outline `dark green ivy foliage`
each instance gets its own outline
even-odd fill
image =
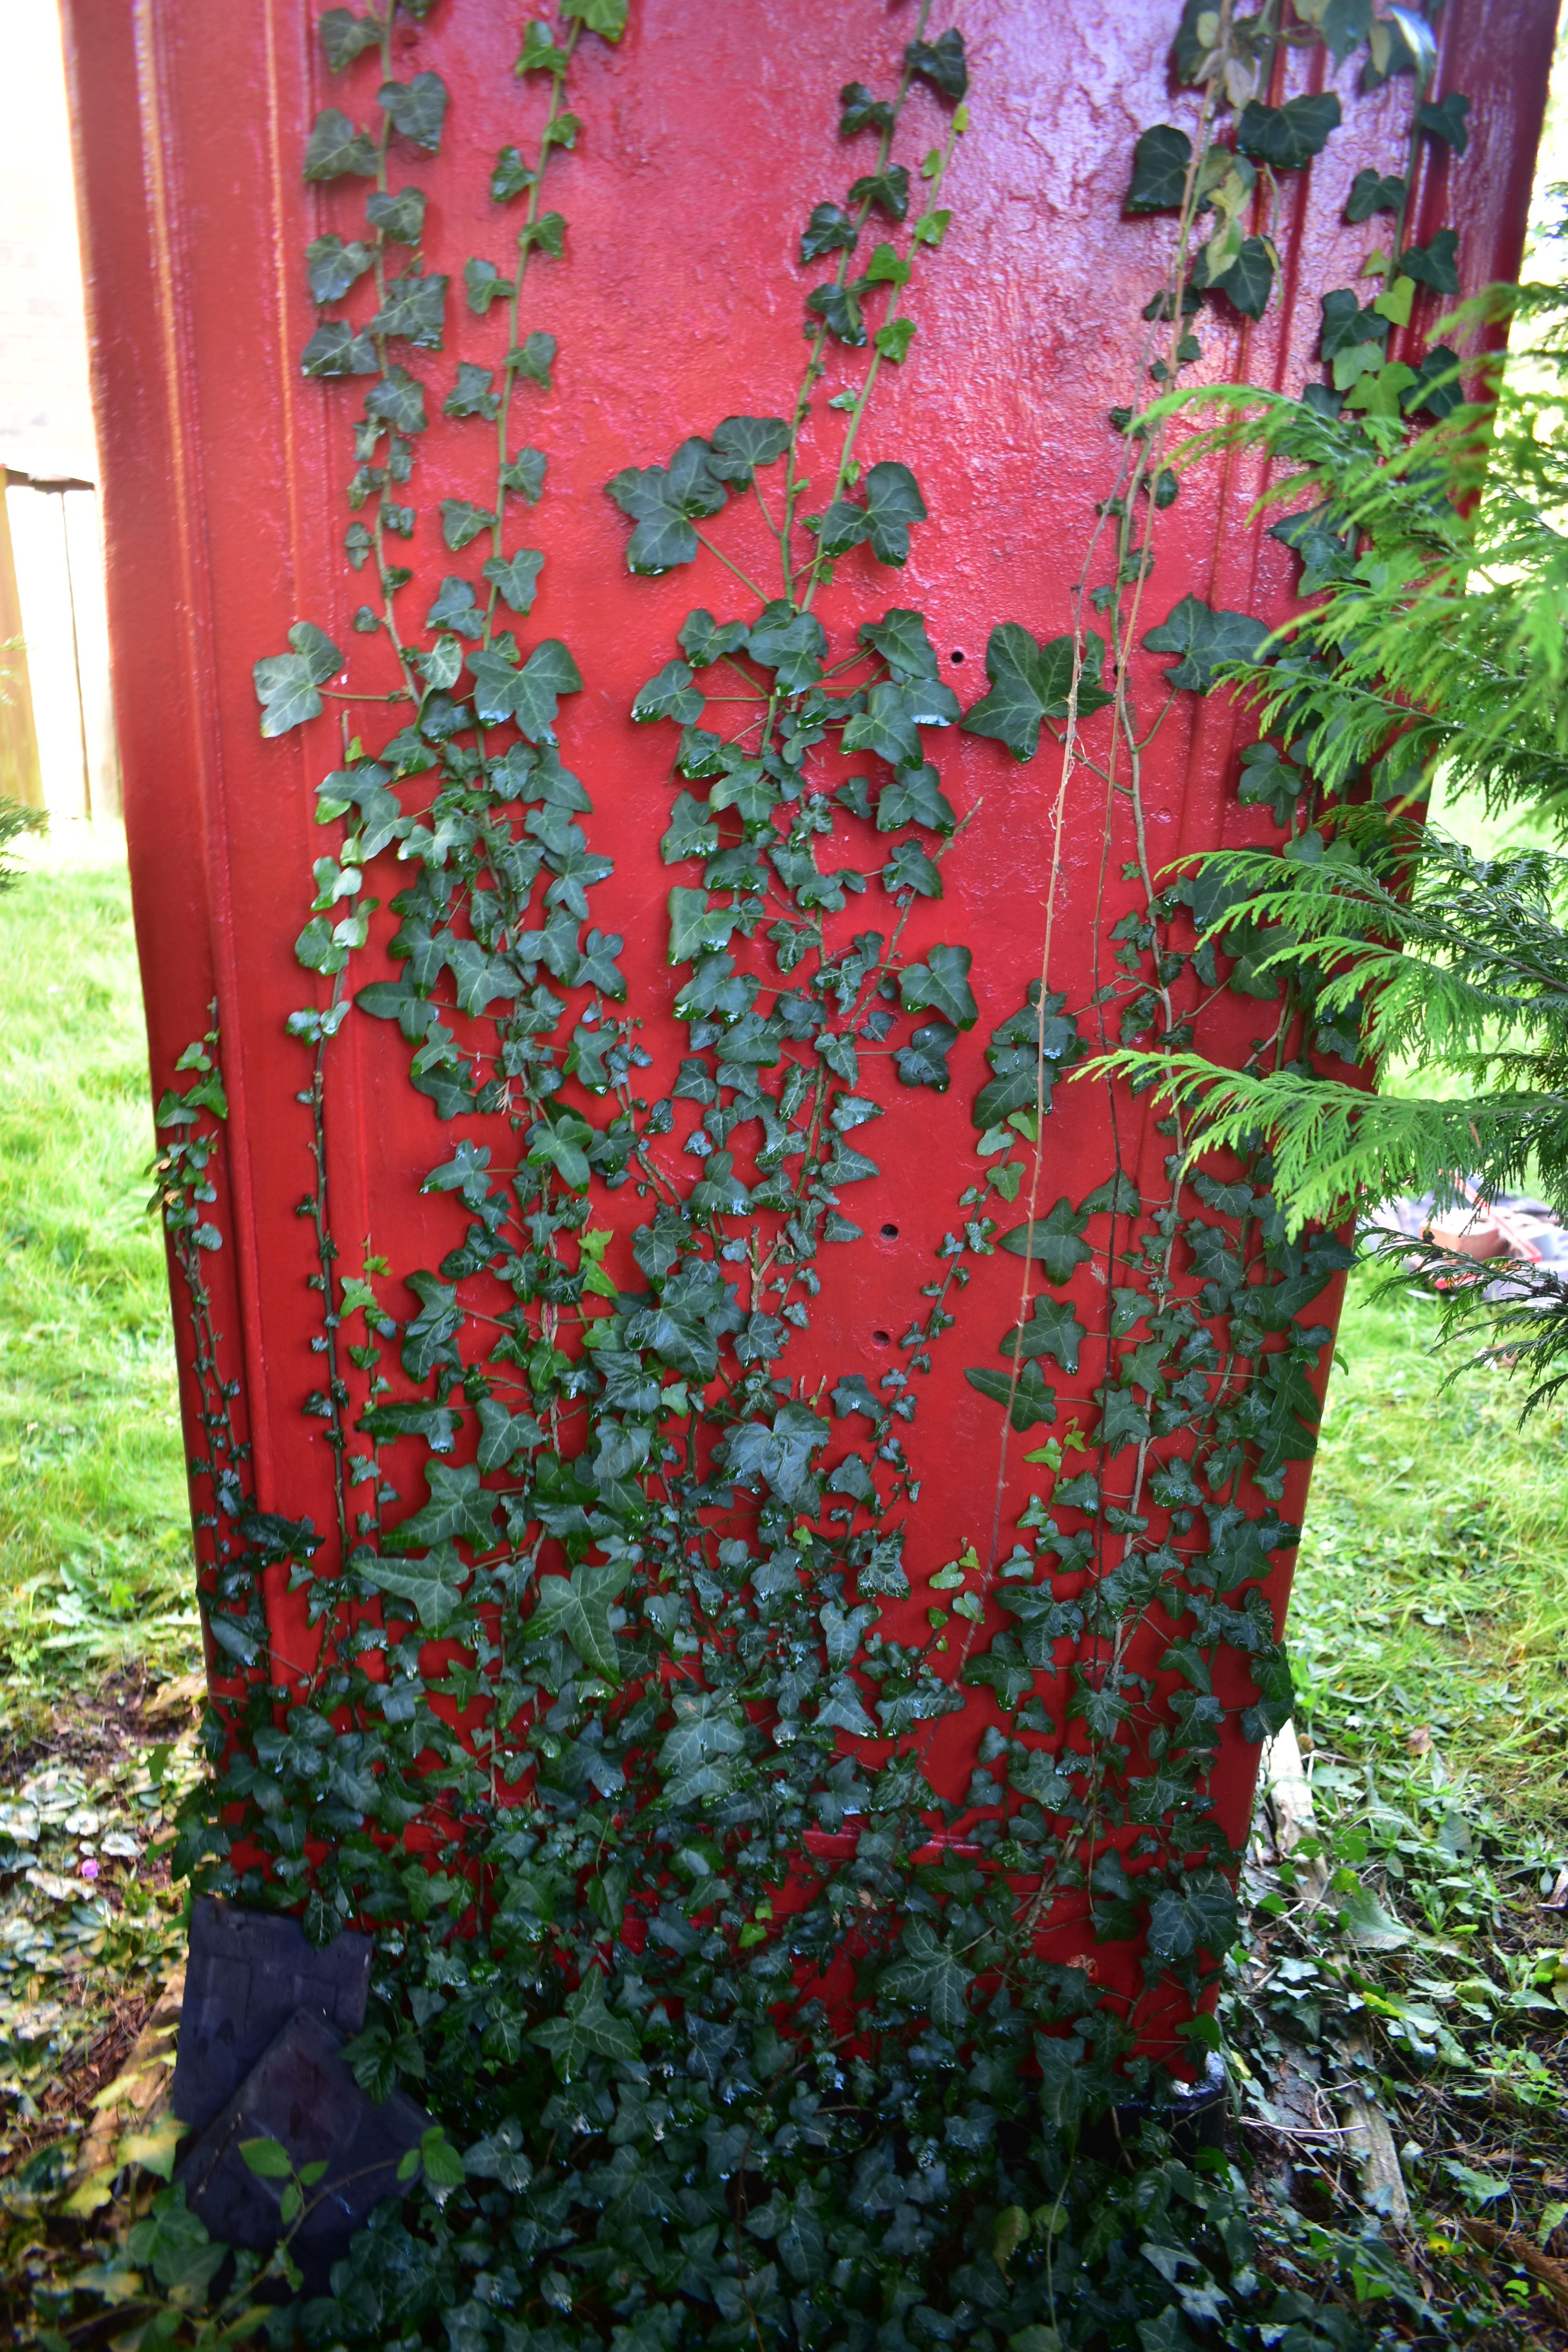
[[[566,646],[521,635],[544,555],[515,541],[521,511],[547,494],[547,457],[520,437],[557,347],[524,319],[526,273],[569,250],[569,223],[542,201],[580,128],[567,97],[580,36],[620,39],[626,0],[564,0],[562,26],[530,26],[516,70],[549,98],[536,151],[504,147],[489,178],[516,258],[469,257],[461,282],[475,317],[500,310],[493,366],[462,362],[447,392],[405,362],[440,348],[451,279],[425,267],[422,191],[390,185],[389,164],[439,146],[447,97],[436,72],[395,81],[390,1],[320,20],[331,68],[378,52],[380,129],[329,108],[310,135],[308,177],[369,180],[363,237],[315,239],[306,267],[328,319],[303,354],[308,374],[364,379],[345,551],[380,590],[354,622],[395,648],[410,713],[373,755],[357,738],[320,787],[319,818],[340,831],[297,950],[324,992],[289,1024],[309,1050],[321,1385],[308,1402],[339,1462],[336,1542],[253,1509],[237,1384],[224,1381],[201,1272],[221,1087],[207,1039],[186,1094],[165,1098],[164,1207],[197,1318],[209,1628],[235,1678],[208,1725],[214,1779],[183,1850],[207,1886],[376,1933],[374,2014],[350,2057],[373,2095],[402,2083],[447,2126],[464,2169],[379,2212],[320,2298],[276,2315],[277,2342],[538,2352],[715,2346],[1062,2347],[1276,2342],[1296,2352],[1363,2341],[1345,2312],[1259,2281],[1239,2174],[1173,2148],[1169,2093],[1093,1948],[1141,1939],[1147,2002],[1200,2003],[1235,1933],[1230,1852],[1207,1793],[1225,1725],[1256,1742],[1289,1715],[1289,1678],[1260,1581],[1298,1534],[1277,1515],[1286,1465],[1310,1453],[1321,1327],[1305,1318],[1345,1253],[1285,1234],[1263,1162],[1186,1178],[1177,1135],[1168,1198],[1150,1203],[1114,1169],[1079,1201],[1034,1199],[1051,1097],[1120,1001],[1120,1034],[1178,1048],[1193,1033],[1173,991],[1219,984],[1215,950],[1171,944],[1191,907],[1155,890],[1113,933],[1121,977],[1079,1008],[1021,973],[973,1108],[982,1160],[903,1345],[909,1369],[801,1394],[787,1355],[852,1222],[876,1120],[952,1084],[952,1050],[979,1019],[968,946],[900,947],[962,829],[931,754],[962,711],[895,577],[927,512],[913,465],[854,456],[878,373],[911,352],[904,290],[949,226],[937,199],[966,117],[963,40],[920,19],[891,91],[852,81],[839,94],[849,184],[805,211],[808,364],[787,415],[727,416],[612,481],[636,574],[696,562],[735,499],[759,500],[779,550],[778,590],[730,614],[695,606],[631,711],[671,742],[669,958],[689,1046],[668,1096],[636,1092],[651,1061],[591,894],[612,872],[557,739],[583,675]],[[891,1639],[882,1604],[908,1600],[918,1388],[978,1255],[1016,1257],[1028,1309],[969,1380],[1018,1432],[1057,1423],[1057,1386],[1100,1349],[1094,1413],[1028,1454],[1045,1472],[1001,1560],[968,1552],[930,1579],[929,1639]],[[395,1024],[451,1143],[424,1189],[451,1196],[452,1248],[405,1277],[419,1309],[399,1321],[383,1301],[384,1261],[344,1271],[324,1187],[331,1041],[351,1017]],[[1026,761],[1110,708],[1140,519],[1175,494],[1130,412],[1111,576],[1091,595],[1105,637],[997,625],[970,728]],[[452,572],[416,586],[387,543],[412,531],[415,450],[434,400],[500,436],[493,488],[441,505]],[[1252,100],[1208,189],[1229,237],[1261,173],[1300,166],[1332,124]],[[255,676],[267,735],[314,719],[343,655],[305,623]],[[1257,625],[1184,598],[1157,634],[1175,692],[1205,693]],[[829,358],[861,352],[830,498],[805,513],[796,445]],[[268,1683],[259,1572],[285,1559],[323,1644],[310,1682]],[[1184,364],[1194,288],[1251,286],[1246,236],[1200,268],[1184,237],[1162,311]],[[939,1800],[923,1771],[931,1726],[962,1706],[982,1728],[965,1801]],[[390,902],[395,981],[349,982],[377,912],[365,868],[394,845],[413,876]],[[1256,17],[1181,64],[1209,119],[1265,39]],[[817,588],[851,551],[882,589],[839,647],[813,611]],[[595,1197],[634,1187],[633,1287],[609,1275]],[[915,87],[947,125],[915,173],[894,152]],[[1089,1258],[1107,1265],[1109,1332],[1089,1333],[1065,1293]],[[1141,142],[1135,205],[1168,191],[1181,132]],[[1084,1952],[1049,1965],[1037,1942],[1059,1897],[1084,1919]],[[818,845],[847,814],[868,846],[857,867],[826,868]],[[826,791],[823,751],[865,754],[866,772]],[[1230,985],[1268,992],[1243,943]]]

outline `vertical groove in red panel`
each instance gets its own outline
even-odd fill
[[[188,349],[193,298],[185,248],[193,207],[180,171],[168,77],[168,46],[177,36],[171,0],[134,0],[137,91],[144,152],[171,485],[174,493],[178,594],[176,613],[208,914],[216,1001],[229,1095],[226,1165],[232,1203],[233,1307],[247,1397],[263,1395],[267,1370],[256,1311],[264,1237],[258,1232],[252,1180],[252,1124],[246,1034],[234,962],[234,912],[230,887],[228,805],[215,709],[211,578],[206,549],[210,513],[201,430],[201,389]],[[256,1491],[265,1508],[272,1505],[273,1465],[268,1415],[253,1410],[249,1417]]]

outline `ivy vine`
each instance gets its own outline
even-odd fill
[[[1278,270],[1272,228],[1284,175],[1303,172],[1340,121],[1332,92],[1273,101],[1289,51],[1365,49],[1363,83],[1409,76],[1412,160],[1403,175],[1362,173],[1351,220],[1392,223],[1364,304],[1352,289],[1325,298],[1326,368],[1303,413],[1392,433],[1442,405],[1458,364],[1412,321],[1456,282],[1453,232],[1405,239],[1413,163],[1424,141],[1463,154],[1468,101],[1435,93],[1424,18],[1333,0],[1240,16],[1188,0],[1174,47],[1191,125],[1152,126],[1136,144],[1131,214],[1175,217],[1135,397],[1111,419],[1072,628],[1042,643],[1026,619],[991,631],[986,693],[966,714],[941,674],[928,616],[896,600],[911,536],[928,520],[915,451],[866,464],[858,454],[882,371],[919,363],[919,286],[940,265],[969,127],[965,46],[924,4],[896,71],[871,62],[838,96],[841,195],[802,194],[805,366],[778,415],[732,415],[654,461],[629,450],[608,487],[634,576],[689,568],[718,608],[694,604],[631,719],[663,732],[673,1009],[687,1048],[672,1075],[645,1042],[619,935],[595,920],[613,865],[567,760],[583,673],[572,650],[527,624],[548,541],[548,454],[526,436],[558,352],[529,323],[538,270],[569,266],[577,76],[584,39],[616,44],[627,0],[566,0],[516,62],[533,131],[500,151],[488,176],[500,257],[428,266],[426,200],[393,180],[440,149],[448,93],[434,71],[398,79],[385,1],[317,29],[355,105],[326,108],[309,134],[305,174],[334,192],[304,263],[321,320],[301,364],[326,385],[360,384],[344,553],[376,597],[353,628],[387,639],[398,686],[342,696],[342,751],[317,790],[324,852],[297,955],[321,983],[289,1027],[307,1055],[308,1188],[321,1380],[306,1408],[335,1459],[335,1529],[255,1509],[241,1399],[214,1328],[203,1255],[220,1236],[218,1037],[159,1107],[167,1225],[191,1301],[214,1774],[182,1843],[201,1884],[301,1912],[311,1935],[374,1931],[374,2012],[350,2057],[372,2095],[411,2088],[463,2146],[378,2215],[274,2337],[456,2351],[959,2342],[1037,2352],[1091,2343],[1359,2341],[1352,2322],[1259,2274],[1241,2176],[1215,2151],[1179,2151],[1170,2068],[1218,2038],[1207,2013],[1235,1926],[1236,1859],[1211,1777],[1223,1738],[1265,1737],[1290,1710],[1290,1678],[1265,1585],[1300,1532],[1279,1517],[1288,1465],[1310,1454],[1327,1328],[1309,1318],[1348,1252],[1331,1235],[1291,1237],[1260,1159],[1193,1164],[1178,1113],[1153,1197],[1135,1181],[1141,1119],[1117,1056],[1181,1052],[1222,991],[1269,1009],[1255,1055],[1354,1060],[1354,1035],[1313,1017],[1318,977],[1250,922],[1222,880],[1150,871],[1142,794],[1149,747],[1184,695],[1205,695],[1267,632],[1187,595],[1150,621],[1159,518],[1179,495],[1171,394],[1199,356],[1206,310],[1262,315]],[[900,1348],[876,1388],[850,1373],[819,1389],[790,1375],[827,1256],[861,1240],[852,1187],[875,1176],[876,1122],[976,1080],[975,1162]],[[972,813],[950,800],[938,763],[942,730],[1049,753],[1055,852],[1040,964],[979,1054],[972,947],[904,950],[911,910],[942,898]],[[451,1246],[433,1267],[350,1253],[331,1217],[332,1043],[351,1019],[396,1031],[410,1079],[447,1124],[425,1186],[453,1211]],[[1018,1265],[1018,1311],[967,1377],[999,1412],[994,1522],[957,1560],[921,1556],[915,1424],[933,1349],[958,1322],[976,1261]],[[1096,940],[1092,991],[1063,983],[1054,940],[1062,838],[1094,782],[1130,907]],[[492,450],[471,496],[440,502],[451,568],[433,589],[395,559],[437,396]],[[1117,1160],[1078,1201],[1051,1197],[1045,1133],[1058,1082],[1109,1087]],[[263,735],[320,721],[345,656],[308,622],[255,667]],[[1244,754],[1242,803],[1274,812],[1288,856],[1325,854],[1319,789],[1281,740]],[[319,1646],[308,1661],[269,1653],[260,1580],[285,1561]],[[1310,594],[1347,551],[1333,516],[1279,525]],[[975,1729],[962,1801],[927,1778],[934,1726],[961,1708]],[[834,571],[865,595],[852,635],[835,645],[815,607]],[[805,478],[802,436],[841,419],[826,496]],[[437,355],[458,299],[477,323],[447,383]],[[1082,1921],[1083,1952],[1045,1958],[1044,1930]],[[1138,648],[1172,658],[1152,703]]]

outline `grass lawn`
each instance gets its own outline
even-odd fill
[[[190,1591],[190,1542],[162,1235],[145,1213],[153,1141],[144,1040],[124,869],[99,859],[36,871],[0,901],[0,1649],[5,1660],[0,1736],[27,1737],[42,1699],[119,1666],[159,1675],[195,1663],[197,1625]]]
[[[1568,2145],[1563,2137],[1564,1912],[1551,1902],[1568,1848],[1568,1495],[1564,1408],[1544,1410],[1521,1433],[1506,1373],[1465,1370],[1448,1386],[1428,1347],[1434,1314],[1422,1301],[1380,1302],[1358,1276],[1347,1307],[1291,1612],[1300,1708],[1331,1883],[1323,1902],[1260,1835],[1245,1879],[1250,1922],[1228,1999],[1233,2154],[1246,2164],[1283,2274],[1315,2283],[1335,2274],[1371,2306],[1389,2293],[1352,2252],[1363,2222],[1335,2099],[1355,2073],[1392,2118],[1416,2211],[1393,2236],[1408,2285],[1470,2341],[1498,2347],[1568,2344],[1568,2265],[1554,2315],[1546,2248],[1568,2247]],[[143,1210],[153,1139],[124,870],[101,845],[96,856],[41,861],[0,908],[0,2219],[17,2264],[56,2228],[69,2159],[94,2093],[111,2079],[179,1943],[179,1895],[158,1860],[170,1790],[195,1769],[187,1708],[156,1696],[198,1661],[163,1247]],[[90,1891],[78,1874],[84,1852],[102,1862]]]

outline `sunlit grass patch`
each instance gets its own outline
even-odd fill
[[[1337,1717],[1349,1706],[1370,1738],[1399,1743],[1428,1732],[1455,1767],[1475,1772],[1494,1803],[1522,1819],[1563,1824],[1568,1811],[1568,1405],[1552,1404],[1519,1426],[1520,1389],[1503,1369],[1463,1370],[1446,1387],[1455,1359],[1431,1353],[1436,1310],[1421,1298],[1378,1299],[1367,1276],[1352,1280],[1311,1492],[1289,1626],[1296,1677],[1309,1720],[1316,1696],[1332,1694]]]
[[[83,868],[35,868],[0,907],[0,1641],[9,1707],[135,1657],[159,1675],[191,1664],[197,1652],[189,1528],[162,1240],[144,1211],[153,1140],[142,1019],[123,865],[106,863]]]

